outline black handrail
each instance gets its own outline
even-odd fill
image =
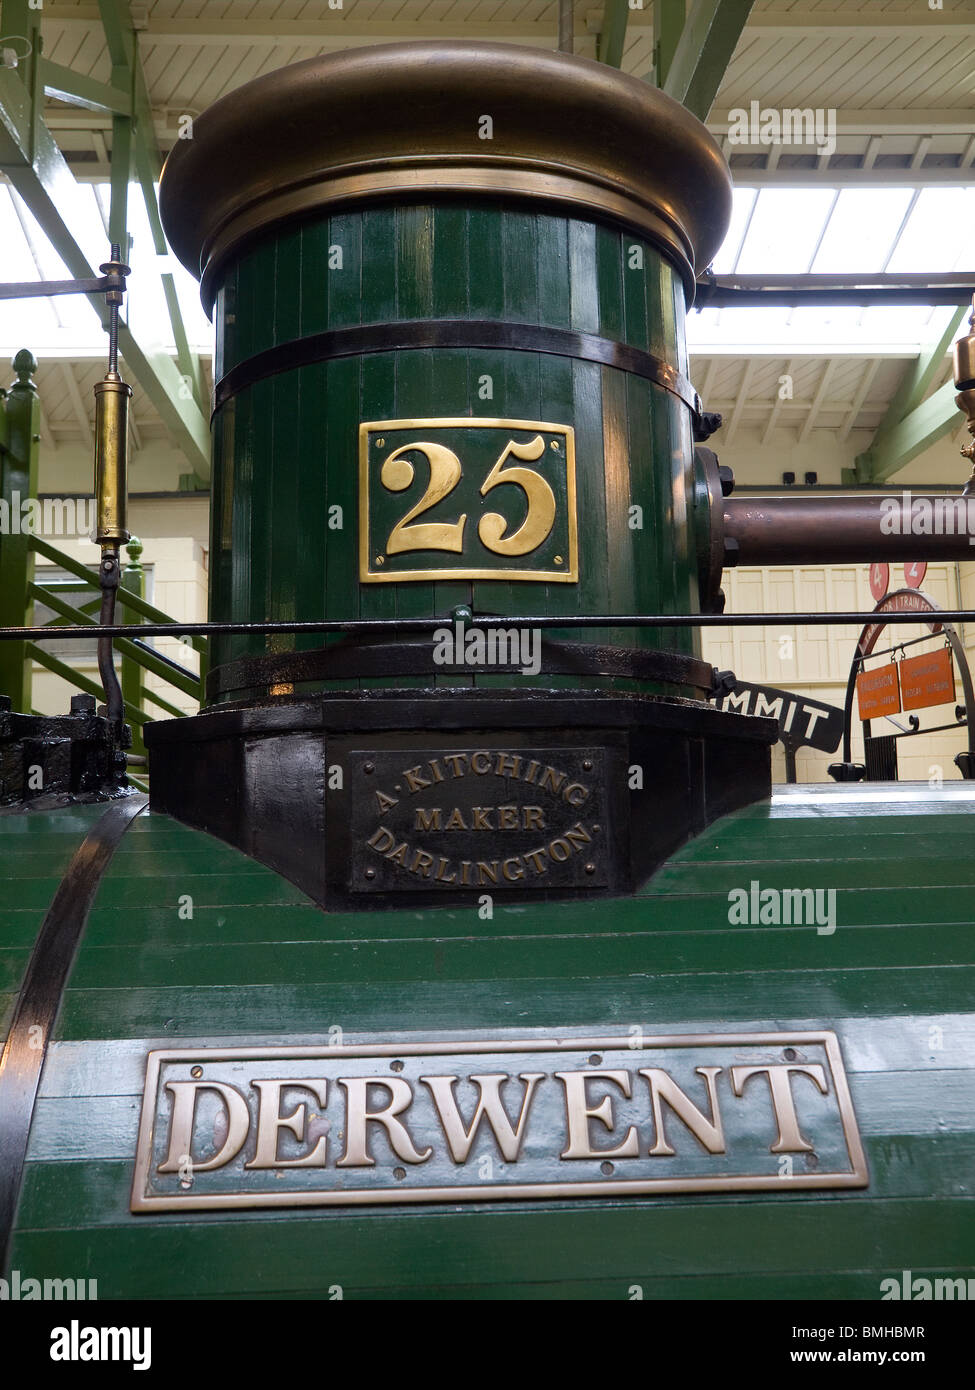
[[[313,634],[380,635],[398,632],[431,632],[461,620],[465,628],[507,627],[568,629],[575,628],[687,628],[789,626],[860,626],[878,622],[876,610],[868,612],[843,611],[834,613],[784,613],[609,615],[475,615],[457,619],[452,613],[430,618],[350,620],[279,621],[242,623],[214,622],[115,624],[99,627],[99,635],[126,637],[235,636],[274,634]],[[0,627],[0,640],[57,640],[92,637],[92,628]],[[975,609],[939,610],[932,612],[882,613],[883,625],[915,624],[933,619],[938,623],[975,622]]]

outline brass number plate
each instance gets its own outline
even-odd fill
[[[359,501],[360,581],[389,582],[490,578],[544,582],[577,582],[578,562],[574,432],[570,426],[530,421],[460,417],[366,422],[359,426]]]

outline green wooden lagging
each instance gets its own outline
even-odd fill
[[[763,802],[718,822],[674,855],[638,898],[606,904],[585,901],[496,910],[490,941],[468,911],[321,913],[287,882],[225,845],[158,815],[141,816],[124,838],[99,892],[56,1028],[57,1043],[101,1046],[94,1070],[49,1058],[32,1134],[11,1265],[36,1277],[97,1276],[99,1298],[323,1296],[338,1283],[347,1298],[626,1298],[635,1283],[648,1298],[879,1298],[881,1279],[908,1269],[945,1276],[970,1273],[973,1222],[975,945],[967,905],[975,882],[967,805],[923,798],[891,809],[869,788],[846,816]],[[142,1067],[119,1068],[118,1040],[134,1040],[134,1054],[196,1040],[322,1037],[333,1023],[376,1039],[395,1029],[415,1033],[424,1018],[431,1028],[461,1031],[519,1026],[729,1032],[740,1026],[832,1028],[839,1035],[870,1170],[869,1188],[847,1192],[738,1193],[371,1211],[299,1209],[131,1215],[129,1203]],[[13,875],[1,906],[0,1007],[9,1010],[33,940],[64,866],[100,807],[0,820],[0,863]],[[823,938],[810,928],[729,925],[727,890],[751,881],[837,889],[837,931]],[[193,897],[192,920],[177,911],[182,893]],[[942,1050],[931,1047],[932,1022],[945,1030]]]
[[[648,380],[595,364],[528,352],[448,349],[387,352],[305,366],[247,387],[215,414],[210,613],[214,620],[402,618],[443,615],[459,603],[496,614],[697,611],[696,551],[690,509],[691,423],[687,406]],[[382,208],[312,219],[273,231],[229,264],[216,300],[216,376],[276,344],[335,328],[417,319],[460,318],[522,322],[598,334],[650,352],[686,374],[683,291],[676,273],[657,249],[635,237],[571,217],[482,205]],[[363,420],[470,415],[571,424],[576,432],[580,573],[578,585],[492,580],[359,584],[357,430]],[[615,629],[554,633],[582,641],[695,651],[696,634]],[[213,664],[268,650],[262,637],[216,639]],[[634,682],[542,676],[519,684],[636,686]],[[493,399],[480,399],[478,381],[487,374],[493,380]],[[477,676],[478,686],[511,685],[511,677]],[[329,508],[342,507],[343,528],[328,529]],[[630,507],[642,506],[644,529],[630,529]],[[342,268],[329,268],[329,248],[341,247]],[[320,646],[321,637],[301,636],[297,648]],[[445,677],[438,684],[474,684],[468,677]],[[427,685],[427,678],[397,679],[395,685]]]

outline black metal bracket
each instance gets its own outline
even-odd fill
[[[126,291],[126,277],[130,272],[130,267],[119,260],[114,259],[99,267],[104,272],[99,278],[0,283],[0,300],[33,297],[45,297],[72,294],[90,294],[101,293],[121,295]]]

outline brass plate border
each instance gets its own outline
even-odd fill
[[[552,583],[578,583],[578,532],[576,487],[575,432],[573,426],[557,423],[489,417],[455,417],[400,419],[363,422],[359,424],[359,580],[364,583],[383,583],[425,581],[429,582],[474,579]],[[440,427],[487,427],[542,431],[563,434],[566,439],[566,491],[568,511],[568,568],[560,571],[521,570],[499,567],[489,569],[473,568],[431,569],[383,573],[370,569],[369,515],[368,436],[370,431]]]
[[[613,1198],[619,1195],[649,1195],[688,1192],[771,1191],[862,1188],[869,1186],[869,1174],[837,1035],[829,1030],[813,1032],[658,1035],[645,1039],[640,1049],[710,1046],[822,1044],[827,1051],[851,1172],[781,1176],[777,1174],[729,1177],[537,1183],[493,1187],[381,1188],[355,1192],[241,1193],[155,1197],[145,1196],[149,1181],[160,1067],[166,1061],[215,1062],[259,1057],[269,1059],[371,1057],[577,1051],[622,1048],[631,1050],[632,1038],[606,1036],[519,1040],[488,1040],[352,1045],[339,1049],[320,1046],[153,1050],[148,1053],[130,1208],[134,1212],[204,1209],[389,1205],[589,1197]]]

